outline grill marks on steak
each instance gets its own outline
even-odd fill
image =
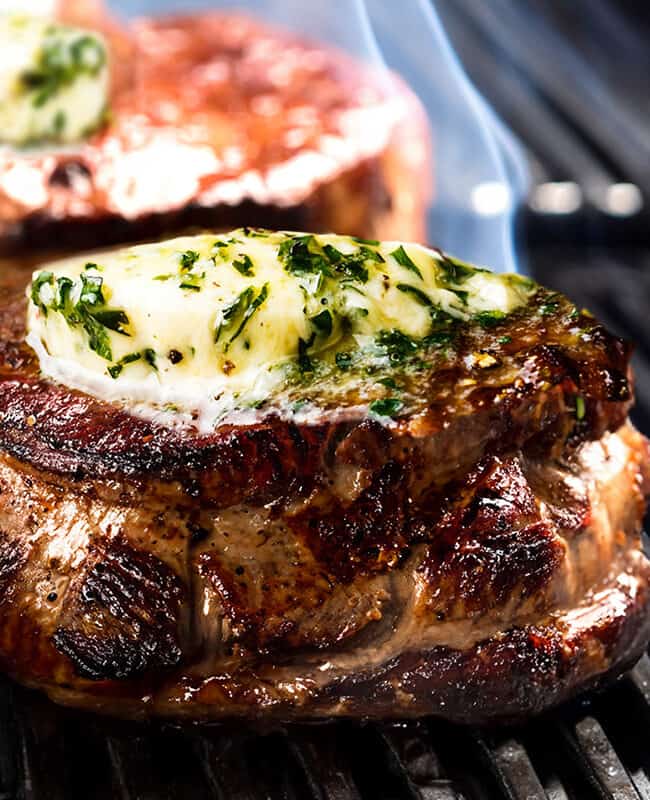
[[[327,496],[324,503],[313,502],[302,512],[289,517],[289,526],[295,534],[305,540],[319,561],[336,580],[349,583],[360,570],[367,573],[380,572],[392,567],[408,555],[410,539],[408,513],[409,493],[403,467],[392,461],[382,467],[371,484],[350,505]]]
[[[634,664],[646,646],[650,631],[650,573],[647,560],[643,559],[635,567],[637,580],[628,580],[625,574],[600,593],[587,597],[576,609],[560,612],[539,622],[515,627],[465,648],[435,646],[429,649],[412,648],[377,667],[350,672],[326,685],[321,692],[315,692],[318,709],[313,716],[343,715],[382,718],[413,716],[434,713],[461,722],[476,724],[498,721],[509,722],[545,710],[571,698],[577,691],[601,686]],[[204,691],[209,699],[212,688],[207,680],[196,692],[197,700]]]
[[[506,460],[494,456],[470,474],[465,485],[456,485],[440,505],[441,516],[425,521],[425,530],[431,544],[419,570],[431,591],[426,603],[427,610],[441,620],[451,617],[461,618],[482,613],[511,599],[516,589],[523,599],[541,590],[549,581],[564,559],[567,546],[565,539],[575,533],[573,527],[561,527],[562,535],[558,535],[554,521],[543,514],[540,503],[526,477],[521,457],[512,457]],[[585,497],[574,498],[570,508],[582,527],[585,523],[588,505]]]
[[[302,539],[294,535],[281,523],[273,524],[267,521],[264,528],[248,529],[247,521],[241,519],[245,509],[228,512],[227,521],[222,520],[207,547],[195,555],[200,589],[194,596],[213,599],[208,613],[220,619],[218,641],[210,640],[214,633],[204,614],[196,627],[207,631],[202,638],[202,645],[208,653],[254,658],[273,651],[275,657],[306,649],[334,646],[354,637],[372,621],[381,619],[383,606],[390,597],[385,576],[369,577],[358,575],[356,581],[339,582]],[[230,523],[241,524],[240,530],[234,530]]]
[[[181,661],[181,605],[185,594],[180,578],[159,559],[122,541],[113,539],[94,548],[79,578],[74,579],[65,596],[58,625],[52,637],[53,646],[70,659],[80,677],[96,680],[128,678],[145,671],[175,666]]]
[[[634,659],[650,636],[649,566],[640,548],[639,533],[650,476],[647,441],[624,423],[630,401],[627,347],[565,301],[541,290],[532,305],[488,330],[470,323],[445,352],[434,352],[427,373],[405,373],[405,392],[419,393],[422,405],[389,428],[363,415],[338,416],[327,407],[321,422],[307,427],[270,416],[251,426],[222,426],[209,436],[158,426],[121,408],[42,380],[30,349],[23,344],[23,299],[0,307],[0,590],[0,662],[16,676],[66,701],[126,714],[156,713],[202,717],[263,714],[283,718],[341,714],[399,716],[432,712],[467,720],[522,713],[549,705]],[[487,371],[472,366],[473,355],[485,351],[498,363]],[[555,311],[542,314],[539,304],[553,297]],[[585,415],[577,414],[576,397],[583,398]]]
[[[626,429],[599,442],[584,445],[570,464],[543,467],[518,454],[505,461],[497,458],[478,469],[472,487],[443,501],[441,520],[426,530],[416,508],[404,513],[401,533],[411,550],[404,558],[370,563],[339,547],[341,567],[332,568],[332,552],[299,524],[312,497],[281,513],[261,506],[202,510],[200,515],[161,504],[141,507],[104,501],[84,482],[59,488],[43,476],[4,456],[0,470],[0,526],[27,558],[10,578],[5,591],[13,592],[17,602],[0,608],[4,661],[19,675],[65,673],[67,682],[93,692],[84,679],[113,681],[146,675],[225,672],[237,681],[249,670],[270,669],[275,662],[294,664],[298,675],[313,671],[311,652],[328,647],[330,660],[342,659],[342,672],[359,670],[359,664],[385,663],[417,642],[419,647],[462,647],[576,606],[620,575],[637,575],[644,562],[637,543],[642,505],[640,471],[648,452],[640,435]],[[531,471],[539,483],[545,469],[552,469],[553,497],[571,501],[571,526],[562,528],[525,475]],[[522,551],[502,527],[522,512],[519,528],[537,524],[533,554]],[[364,500],[350,506],[342,529],[350,529],[356,514],[366,515]],[[496,490],[504,498],[502,507],[494,508]],[[498,551],[499,571],[488,570]],[[609,494],[622,497],[620,504],[609,504]],[[33,627],[27,638],[20,619]],[[374,503],[390,502],[370,492]]]

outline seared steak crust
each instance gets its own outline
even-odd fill
[[[431,482],[443,485],[475,464],[485,452],[525,447],[544,452],[561,452],[565,445],[597,438],[623,424],[632,400],[628,377],[629,347],[561,297],[541,289],[530,303],[501,323],[485,328],[478,322],[458,330],[450,347],[435,347],[424,354],[426,367],[405,374],[405,395],[411,399],[412,412],[389,431],[353,407],[359,398],[338,395],[335,388],[310,387],[309,391],[323,395],[323,422],[299,426],[271,414],[252,425],[221,425],[210,435],[158,425],[94,398],[41,379],[34,354],[23,342],[24,299],[17,299],[0,308],[0,447],[17,457],[58,474],[99,477],[130,477],[146,481],[182,481],[188,494],[220,504],[263,497],[268,501],[310,491],[334,463],[365,472],[365,484],[392,459],[412,471],[418,493],[425,492]],[[490,356],[489,368],[482,367],[481,354]],[[575,411],[579,401],[583,404],[579,419]]]
[[[51,639],[57,650],[70,658],[80,676],[92,679],[122,679],[147,670],[175,666],[180,662],[179,623],[183,589],[180,579],[167,565],[144,551],[135,550],[126,543],[111,540],[107,545],[94,548],[87,560],[87,569],[81,574],[79,582],[68,591],[62,605],[60,621]]]
[[[188,508],[123,492],[111,485],[102,497],[88,481],[53,478],[4,455],[0,463],[0,525],[20,555],[4,569],[5,590],[14,601],[0,606],[2,663],[15,675],[65,701],[136,716],[151,713],[204,718],[244,715],[288,719],[340,715],[395,716],[435,712],[464,721],[515,715],[543,708],[623,667],[640,653],[648,638],[648,565],[639,545],[646,444],[640,435],[627,428],[580,447],[569,461],[543,465],[519,452],[505,459],[489,455],[465,488],[442,499],[440,521],[427,527],[427,519],[404,503],[385,533],[401,546],[376,545],[360,517],[348,548],[334,542],[341,564],[334,563],[327,534],[303,527],[307,498],[280,513],[263,506],[236,505],[226,509]],[[383,507],[387,521],[397,501],[380,490],[367,494],[359,513],[363,518],[369,506]],[[522,538],[518,541],[507,529],[515,521]],[[562,496],[562,509],[557,513],[551,504]],[[538,493],[539,482],[553,489]]]
[[[559,296],[541,290],[529,307],[485,328],[477,321],[455,333],[448,348],[431,350],[425,371],[405,372],[406,392],[423,397],[420,407],[387,427],[359,412],[355,397],[326,401],[322,421],[303,425],[270,415],[249,426],[223,425],[210,435],[159,425],[41,378],[33,352],[23,343],[24,299],[6,296],[0,319],[0,663],[14,676],[64,702],[132,716],[161,715],[211,719],[235,716],[300,719],[337,715],[394,717],[432,713],[464,721],[509,718],[546,708],[622,669],[639,655],[650,636],[650,569],[639,540],[648,483],[648,445],[625,421],[631,400],[627,346]],[[490,369],[481,367],[475,354],[489,354]]]

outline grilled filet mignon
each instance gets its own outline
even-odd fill
[[[400,385],[405,409],[388,419],[355,401],[343,416],[325,402],[319,418],[292,418],[268,408],[255,420],[222,422],[209,431],[164,423],[42,377],[34,350],[24,343],[26,299],[14,288],[4,290],[0,315],[0,660],[6,671],[62,702],[128,716],[158,715],[199,719],[246,717],[287,720],[340,716],[399,717],[433,713],[462,722],[509,719],[544,709],[623,670],[639,656],[650,637],[649,565],[639,541],[649,469],[647,441],[626,422],[632,398],[628,347],[562,296],[532,284],[526,301],[506,315],[471,315],[396,364],[392,388]],[[387,387],[383,376],[375,397],[384,399]]]

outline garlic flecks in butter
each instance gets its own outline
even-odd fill
[[[329,382],[341,385],[378,369],[389,370],[423,348],[443,342],[450,325],[458,326],[474,319],[500,320],[527,301],[536,286],[531,281],[475,268],[413,243],[363,241],[345,236],[240,229],[224,234],[204,234],[61,261],[35,272],[29,292],[28,342],[38,351],[43,372],[50,377],[104,398],[175,411],[206,424],[232,409],[254,408],[286,393],[287,387],[300,386],[306,398],[310,384]],[[398,412],[402,403],[381,403],[381,415]]]
[[[64,25],[43,17],[0,13],[0,142],[18,146],[73,142],[83,138],[98,127],[105,117],[108,102],[109,72],[106,46],[101,36],[93,32]]]

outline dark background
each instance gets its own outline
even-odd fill
[[[518,240],[522,261],[539,280],[563,291],[601,318],[610,328],[636,344],[635,360],[637,403],[633,418],[642,429],[650,433],[650,3],[626,0],[437,0],[436,6],[466,70],[480,91],[519,139],[526,152],[532,181],[527,201],[518,218]]]

